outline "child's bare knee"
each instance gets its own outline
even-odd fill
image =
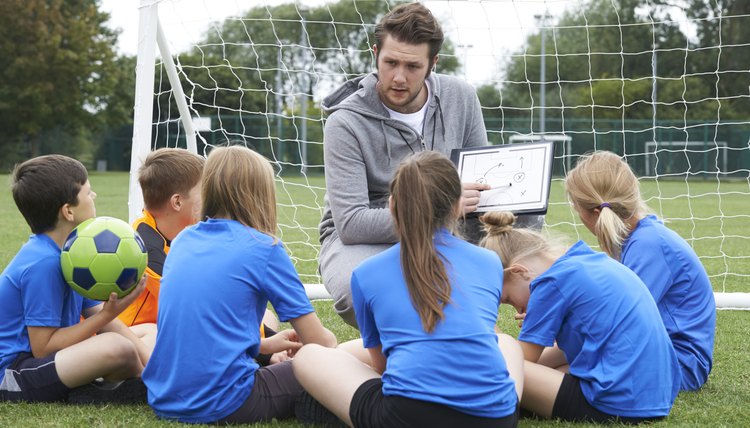
[[[138,366],[140,362],[137,350],[135,344],[123,336],[115,333],[103,333],[106,335],[106,342],[102,348],[102,352],[106,354],[104,357],[116,364],[115,365],[123,367],[129,365]]]
[[[323,346],[316,344],[308,344],[300,348],[295,355],[295,357],[292,361],[293,367],[295,371],[302,370],[309,366],[311,363],[320,352],[324,352],[325,348]]]

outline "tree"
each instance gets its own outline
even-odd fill
[[[654,82],[652,59],[656,58],[657,78],[657,117],[661,120],[695,120],[717,117],[720,99],[722,118],[746,117],[748,98],[736,95],[745,94],[750,83],[750,57],[746,43],[750,35],[749,18],[750,2],[735,0],[720,2],[701,0],[588,0],[579,4],[579,8],[567,10],[553,27],[545,30],[546,44],[546,97],[547,118],[596,120],[653,119],[652,91]],[[507,76],[501,88],[505,117],[521,117],[536,125],[539,105],[541,33],[528,36],[525,51],[517,53],[505,66]],[[685,19],[684,14],[695,20],[697,41],[677,24]]]
[[[113,73],[115,54],[113,47],[118,35],[105,26],[108,15],[98,10],[98,0],[4,0],[0,5],[0,64],[0,150],[8,154],[3,156],[5,167],[20,159],[50,151],[79,155],[90,151],[90,142],[85,135],[100,124],[98,114],[106,108],[105,95],[117,76]]]
[[[371,48],[374,42],[373,32],[376,23],[393,5],[383,1],[370,1],[340,0],[334,3],[306,8],[297,3],[288,3],[275,6],[255,6],[240,19],[231,19],[217,24],[208,31],[202,41],[188,52],[177,56],[186,80],[183,87],[193,101],[192,107],[201,114],[214,115],[230,115],[275,112],[278,100],[284,103],[291,97],[301,93],[313,98],[315,89],[322,80],[331,85],[369,72],[375,67]],[[444,73],[453,73],[458,67],[452,43],[446,40],[438,68]]]

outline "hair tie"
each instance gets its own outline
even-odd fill
[[[605,208],[606,207],[611,209],[611,207],[610,203],[606,202],[602,203],[599,207],[601,209]]]

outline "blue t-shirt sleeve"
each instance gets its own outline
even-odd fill
[[[39,327],[60,327],[62,322],[62,313],[64,305],[66,292],[73,292],[65,282],[62,276],[59,259],[48,257],[42,259],[31,268],[24,272],[21,280],[23,284],[21,288],[25,325]]]
[[[305,290],[293,265],[281,242],[277,242],[270,250],[266,268],[265,280],[262,285],[264,293],[276,311],[279,319],[283,322],[305,315],[314,311]]]
[[[552,279],[548,278],[536,284],[530,296],[527,308],[527,311],[518,340],[547,347],[552,346],[561,328],[567,309],[567,302],[555,283]]]
[[[671,285],[671,270],[662,251],[660,244],[657,242],[635,241],[629,246],[628,251],[623,255],[621,263],[637,274],[647,287],[657,304],[661,301]]]
[[[104,302],[90,299],[84,297],[83,299],[82,308],[84,309],[88,309],[96,306],[103,303]]]
[[[365,348],[372,348],[381,345],[380,337],[374,320],[373,313],[370,309],[369,304],[365,300],[355,271],[352,275],[351,284],[353,307],[356,319]]]

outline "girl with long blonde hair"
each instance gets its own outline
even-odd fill
[[[716,314],[713,291],[706,271],[695,252],[682,237],[667,227],[655,215],[650,215],[639,191],[639,181],[627,163],[615,153],[599,151],[581,159],[568,175],[565,184],[567,194],[586,227],[594,234],[605,252],[635,272],[647,286],[656,302],[662,319],[677,352],[682,371],[681,390],[697,390],[706,382],[712,367]]]
[[[149,403],[159,417],[192,423],[248,423],[293,417],[295,400],[303,391],[293,374],[291,362],[287,361],[260,368],[254,359],[259,353],[269,354],[288,350],[292,353],[308,342],[335,347],[336,339],[319,321],[283,245],[276,237],[276,205],[272,166],[265,158],[241,145],[213,149],[207,159],[202,176],[202,213],[204,220],[183,230],[174,240],[164,266],[159,299],[158,332],[154,352],[142,376],[148,390]],[[259,326],[269,301],[282,321],[290,321],[292,328],[261,341]]]

